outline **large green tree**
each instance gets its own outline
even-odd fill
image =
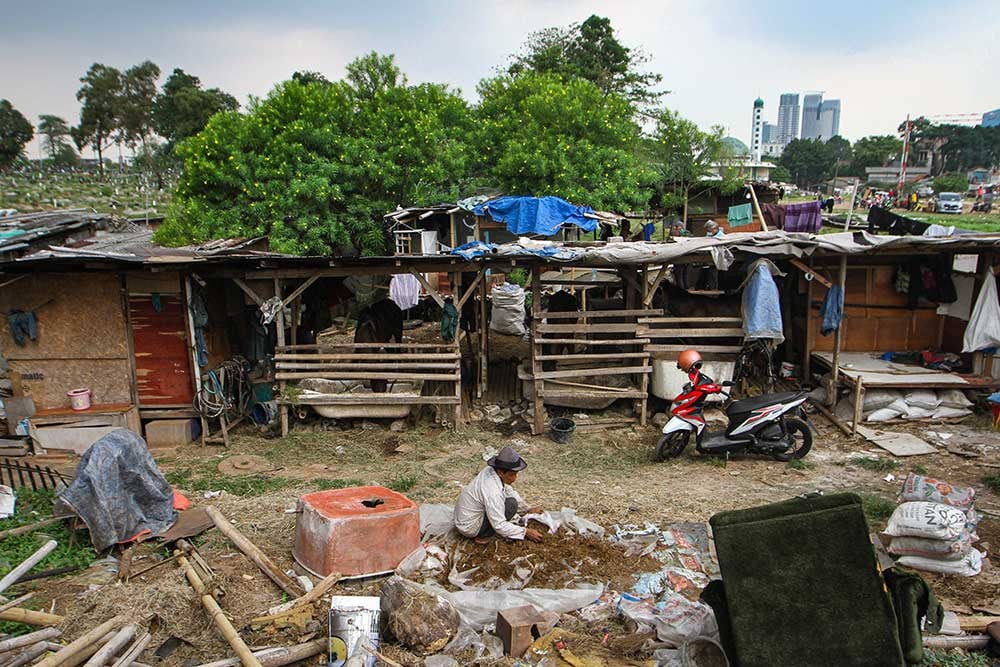
[[[79,124],[72,129],[72,135],[78,149],[82,150],[88,144],[98,155],[100,174],[104,175],[103,151],[111,145],[112,138],[119,127],[119,102],[123,88],[123,75],[118,69],[95,62],[80,80],[82,84],[75,97],[82,103]]]
[[[654,105],[666,91],[655,90],[662,80],[662,74],[641,71],[641,67],[649,61],[649,57],[639,49],[624,46],[617,38],[609,19],[593,15],[581,23],[575,23],[562,27],[552,27],[532,33],[518,54],[514,55],[508,73],[515,76],[528,72],[557,74],[564,77],[578,77],[594,83],[603,93],[621,95],[640,108]]]
[[[0,104],[0,169],[8,169],[22,154],[24,147],[34,136],[34,129],[30,122],[6,99],[1,99]]]
[[[639,142],[639,128],[632,119],[632,105],[623,96],[604,92],[588,80],[529,72],[514,77],[503,75],[482,81],[479,87],[481,101],[476,113],[475,143],[478,159],[478,173],[484,182],[513,194],[540,196],[555,195],[573,202],[606,209],[631,210],[643,207],[651,194],[638,184],[648,182],[636,154]]]
[[[235,111],[239,105],[234,97],[216,88],[203,89],[199,78],[178,68],[173,71],[164,83],[161,91],[154,100],[152,112],[153,125],[157,133],[166,140],[171,148],[179,142],[200,132],[207,124],[212,115],[224,111]]]
[[[687,222],[688,200],[700,188],[708,187],[708,179],[714,179],[731,150],[725,142],[723,128],[715,125],[709,132],[702,132],[695,123],[670,110],[662,110],[657,114],[656,124],[652,137],[645,144],[645,153],[649,163],[656,175],[655,179],[662,203],[679,202],[683,209],[683,221]]]
[[[157,81],[160,75],[160,69],[156,64],[147,60],[126,70],[122,76],[122,87],[116,105],[119,139],[134,151],[139,146],[145,146],[148,139],[154,132],[153,121],[154,101],[157,94]]]
[[[68,151],[73,152],[70,143],[71,132],[69,126],[63,118],[54,115],[44,114],[39,116],[38,132],[43,137],[42,142],[43,151],[47,154],[49,159],[55,162]]]
[[[866,174],[865,168],[883,166],[900,157],[902,152],[903,142],[893,135],[872,135],[857,140],[852,147],[852,158],[849,172],[853,175],[864,178]]]
[[[172,245],[229,237],[268,236],[272,250],[294,254],[326,254],[356,250],[370,254],[386,252],[382,215],[400,204],[429,203],[458,196],[452,186],[467,170],[468,151],[465,141],[472,129],[468,107],[456,93],[441,85],[395,86],[383,78],[376,85],[360,87],[345,80],[322,85],[291,80],[278,85],[265,99],[252,101],[247,113],[224,112],[213,115],[203,131],[178,145],[177,151],[184,168],[168,216],[155,235],[159,242]]]
[[[985,167],[990,168],[1000,165],[1000,127],[966,126],[945,124],[941,125],[934,124],[921,117],[915,121],[911,137],[915,151],[922,149],[931,151],[934,156],[933,173],[940,174],[947,172],[963,172],[976,167]]]
[[[784,149],[779,163],[790,171],[796,185],[803,187],[807,187],[815,185],[827,178],[833,173],[836,162],[835,147],[818,139],[810,140],[797,139],[790,142]]]

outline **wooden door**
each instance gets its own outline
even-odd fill
[[[190,351],[184,310],[185,306],[182,294],[160,294],[156,303],[152,294],[129,294],[130,317],[134,346],[139,402],[141,407],[174,405],[179,406],[192,405],[193,397]]]

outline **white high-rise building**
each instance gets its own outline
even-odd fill
[[[801,131],[801,139],[806,140],[811,140],[820,138],[821,133],[820,120],[821,110],[823,102],[821,93],[817,94],[806,94],[803,99]],[[824,136],[824,140],[830,138]]]
[[[774,142],[786,145],[793,140],[798,138],[799,134],[799,117],[800,113],[799,98],[799,94],[787,93],[780,95],[780,102],[778,111],[777,136],[770,139]]]
[[[763,137],[763,126],[764,122],[762,117],[764,102],[762,98],[758,98],[754,101],[752,121],[752,129],[750,147],[750,151],[753,161],[758,162],[761,160]]]

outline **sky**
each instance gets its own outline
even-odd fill
[[[201,78],[205,87],[219,87],[245,102],[250,95],[261,96],[296,70],[318,70],[332,80],[343,76],[345,64],[370,50],[393,54],[411,82],[447,82],[474,102],[476,83],[506,63],[533,30],[585,20],[591,13],[609,17],[624,45],[642,48],[651,58],[647,69],[663,74],[664,104],[703,126],[723,125],[728,133],[749,143],[753,99],[765,99],[764,119],[776,123],[779,94],[823,91],[827,99],[841,99],[840,133],[853,141],[866,135],[891,133],[906,116],[979,113],[1000,107],[1000,14],[981,2],[912,0],[843,0],[808,6],[792,0],[759,0],[755,2],[643,0],[609,2],[553,0],[460,1],[370,0],[366,2],[229,0],[108,2],[100,0],[0,0],[0,99],[7,98],[32,122],[47,112],[77,123],[79,78],[94,61],[124,69],[149,58],[166,74],[178,67]],[[37,142],[31,142],[28,155],[38,156]]]

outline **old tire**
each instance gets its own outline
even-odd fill
[[[674,431],[668,434],[663,435],[658,442],[655,455],[656,461],[660,462],[678,457],[683,452],[687,445],[690,437],[690,431]]]
[[[787,451],[773,455],[775,459],[786,462],[795,459],[801,459],[810,451],[812,443],[812,433],[808,425],[802,420],[795,418],[785,420],[785,425],[788,437],[791,441],[791,445]]]

